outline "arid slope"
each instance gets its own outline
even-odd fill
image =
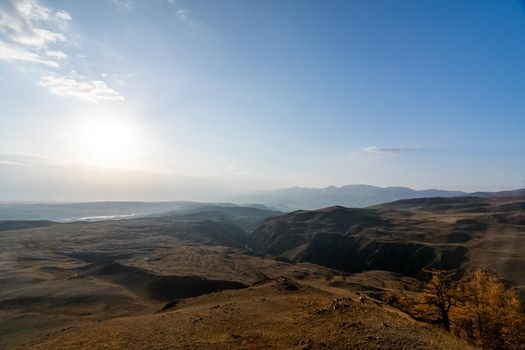
[[[453,269],[463,272],[481,267],[489,268],[517,289],[525,298],[525,199],[521,197],[495,197],[491,198],[457,197],[453,198],[425,198],[399,201],[365,209],[353,209],[336,206],[312,211],[301,210],[266,219],[253,230],[248,245],[256,251],[287,258],[299,262],[306,261],[353,273],[371,270],[385,270],[421,278],[423,269],[431,267]]]
[[[22,347],[38,350],[63,349],[257,349],[265,348],[282,349],[445,349],[468,349],[467,345],[435,327],[416,322],[395,310],[369,299],[361,303],[357,301],[357,295],[342,289],[332,288],[320,289],[315,286],[283,278],[279,278],[243,290],[222,292],[185,300],[169,311],[153,315],[119,318],[90,325],[68,327],[40,341],[29,343]]]

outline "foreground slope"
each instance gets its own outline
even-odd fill
[[[94,324],[68,327],[39,341],[26,344],[23,349],[147,349],[259,349],[263,348],[282,349],[374,349],[380,348],[401,349],[467,349],[467,345],[438,329],[412,320],[398,311],[369,299],[362,303],[357,301],[357,295],[342,289],[322,287],[318,284],[310,284],[283,278],[278,278],[243,290],[221,292],[182,301],[170,311],[151,315],[119,318]]]
[[[126,220],[89,223],[52,224],[39,227],[0,231],[0,348],[11,348],[32,338],[38,338],[72,323],[87,323],[119,316],[152,313],[173,298],[187,297],[232,288],[242,288],[265,277],[256,273],[254,265],[265,266],[272,270],[272,263],[260,259],[255,263],[239,249],[244,247],[246,238],[244,230],[232,222],[231,214],[217,217],[207,211],[198,216],[194,213]],[[250,210],[236,214],[234,219],[245,224],[250,223],[254,214],[261,215]],[[27,223],[8,222],[5,227],[28,227]]]

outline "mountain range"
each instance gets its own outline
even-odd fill
[[[469,196],[481,197],[500,196],[516,196],[521,194],[525,194],[525,189],[511,191],[493,192],[479,192],[471,193],[460,191],[454,191],[434,189],[416,190],[406,187],[382,187],[360,184],[346,185],[341,187],[331,186],[323,188],[315,188],[295,187],[255,193],[247,194],[236,197],[234,200],[241,203],[258,203],[284,211],[300,209],[315,209],[338,205],[348,207],[353,207],[362,208],[374,205],[405,199],[433,197],[446,197]]]

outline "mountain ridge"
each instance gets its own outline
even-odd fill
[[[363,184],[355,184],[338,187],[330,186],[320,188],[298,187],[299,186],[268,191],[242,195],[235,198],[239,203],[248,202],[255,202],[282,210],[287,211],[299,209],[315,209],[338,205],[349,207],[366,207],[405,199],[435,197],[460,197],[465,196],[486,197],[517,196],[525,194],[525,189],[520,189],[508,191],[484,192],[473,192],[442,190],[433,188],[429,189],[417,190],[407,187],[395,186],[381,187]]]

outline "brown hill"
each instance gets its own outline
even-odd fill
[[[404,200],[364,209],[333,207],[311,211],[298,211],[264,220],[253,230],[248,245],[254,250],[287,258],[293,261],[306,261],[349,272],[360,272],[370,270],[385,270],[419,278],[423,269],[430,267],[458,269],[461,273],[481,266],[493,270],[503,279],[518,289],[522,297],[525,297],[525,217],[523,213],[523,197],[496,197],[492,198],[456,197],[452,198],[428,198]]]
[[[435,327],[416,322],[399,312],[369,298],[359,302],[356,294],[337,288],[308,284],[285,278],[278,278],[243,290],[222,292],[182,301],[168,312],[152,315],[126,317],[82,326],[71,326],[50,335],[41,341],[28,343],[22,349],[46,350],[51,349],[257,349],[267,348],[276,349],[438,349],[468,349],[467,345]]]

